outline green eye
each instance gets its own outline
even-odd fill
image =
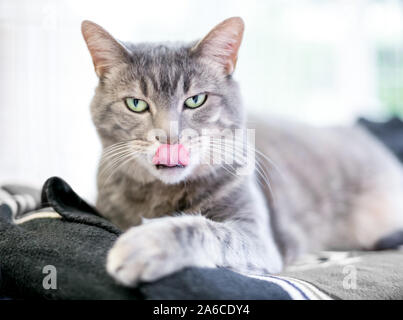
[[[125,101],[126,105],[131,111],[138,112],[142,112],[148,109],[148,104],[144,100],[133,98],[126,98]]]
[[[199,94],[188,98],[185,102],[185,106],[189,108],[196,108],[201,106],[202,105],[203,105],[207,98],[207,95],[205,94]]]

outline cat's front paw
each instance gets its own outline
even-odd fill
[[[120,283],[129,286],[135,286],[138,282],[147,281],[153,281],[168,275],[189,266],[194,266],[215,267],[212,262],[197,256],[196,252],[190,245],[189,240],[195,239],[186,239],[186,226],[181,227],[176,223],[171,223],[171,219],[178,219],[176,218],[163,218],[156,222],[152,222],[136,227],[130,229],[120,237],[109,252],[107,260],[107,272]]]

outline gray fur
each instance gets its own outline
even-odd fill
[[[275,273],[304,252],[322,249],[371,248],[378,239],[403,227],[403,172],[395,158],[371,136],[359,128],[314,128],[298,124],[260,119],[249,122],[247,127],[256,128],[257,148],[266,156],[257,158],[269,177],[271,190],[262,177],[262,169],[246,176],[235,175],[222,166],[191,165],[172,175],[158,170],[150,164],[150,156],[161,141],[157,135],[148,136],[153,129],[163,129],[170,144],[185,139],[180,133],[185,129],[191,129],[200,134],[206,128],[219,130],[245,128],[246,123],[238,86],[231,74],[220,68],[223,53],[217,48],[221,60],[211,54],[212,48],[204,49],[211,39],[214,29],[202,43],[178,44],[122,44],[108,66],[104,61],[101,69],[94,60],[100,80],[91,105],[92,117],[107,155],[102,159],[98,177],[98,194],[97,207],[102,214],[127,231],[116,243],[109,254],[107,267],[110,274],[126,285],[157,279],[187,266],[226,267],[242,272]],[[90,32],[100,33],[96,26],[85,21],[83,32],[91,51],[91,44],[108,47],[109,35],[93,39]],[[151,106],[148,112],[136,114],[126,108],[123,101],[124,97],[135,97],[146,100]],[[202,92],[208,92],[206,104],[197,109],[183,109],[185,98]],[[109,155],[115,152],[129,152],[138,151],[140,155],[133,159]],[[228,19],[225,26],[239,27],[240,21]],[[169,129],[172,122],[178,123],[177,131]],[[113,43],[113,49],[108,54],[113,56],[117,46]],[[236,60],[224,70],[232,70]],[[118,165],[109,165],[116,160]]]

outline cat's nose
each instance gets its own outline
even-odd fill
[[[162,143],[166,143],[172,145],[176,144],[178,141],[178,137],[176,136],[171,136],[169,135],[161,137],[158,135],[156,135],[155,138],[158,141]]]
[[[181,166],[187,166],[189,163],[189,153],[185,146],[181,144],[161,144],[158,148],[152,160],[153,165],[162,165],[170,167]]]

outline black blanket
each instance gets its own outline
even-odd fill
[[[81,199],[61,178],[51,178],[44,185],[42,195],[42,205],[43,209],[28,213],[15,213],[9,203],[3,203],[0,207],[0,296],[14,298],[65,299],[291,299],[292,295],[286,289],[272,281],[266,281],[252,278],[223,269],[188,268],[153,283],[144,283],[133,289],[126,288],[118,284],[107,274],[105,269],[107,252],[121,232],[112,224],[98,215],[97,211]],[[56,271],[56,280],[54,286],[48,277],[51,269]],[[17,203],[20,207],[22,194],[19,194]],[[309,296],[301,294],[301,298]]]

